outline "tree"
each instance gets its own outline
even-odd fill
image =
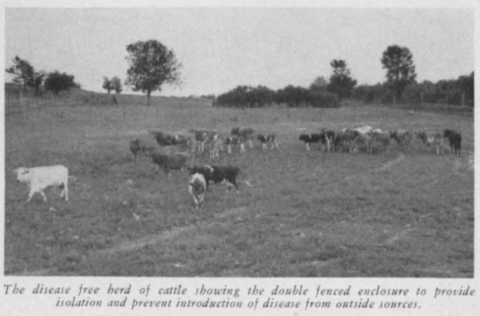
[[[327,80],[322,76],[321,77],[317,77],[311,84],[309,87],[310,90],[315,91],[326,92],[326,88],[328,84]]]
[[[32,77],[30,81],[29,79],[28,85],[33,88],[34,88],[35,92],[36,95],[40,94],[40,88],[47,74],[43,71],[39,71],[41,72],[35,72]]]
[[[49,91],[58,96],[59,92],[73,88],[79,87],[79,85],[74,82],[74,75],[69,75],[65,73],[61,73],[57,71],[50,73],[46,77],[44,85],[46,90]]]
[[[121,93],[123,89],[122,87],[122,83],[119,77],[116,76],[111,79],[111,81],[110,79],[111,87],[116,93],[117,94]]]
[[[350,69],[349,71],[344,60],[333,60],[330,64],[333,68],[333,73],[327,86],[327,91],[337,94],[338,98],[341,99],[350,97],[353,89],[357,83],[357,81],[351,77]]]
[[[104,82],[103,80],[102,88],[107,90],[108,94],[110,94],[110,92],[113,88],[111,80],[110,80],[106,77],[104,77]]]
[[[147,94],[147,103],[149,106],[151,92],[156,90],[161,91],[161,88],[164,83],[171,84],[180,84],[180,69],[182,65],[177,60],[173,50],[169,50],[165,45],[155,40],[139,41],[135,43],[127,45],[127,51],[129,55],[126,58],[129,64],[129,68],[127,71],[127,77],[125,84],[133,87],[133,91],[141,91]]]
[[[397,45],[391,45],[383,53],[381,61],[382,65],[382,68],[387,69],[387,75],[386,73],[387,82],[392,90],[400,97],[408,84],[414,82],[416,77],[415,68],[413,61],[413,55],[407,47],[401,47]]]
[[[110,80],[111,86],[111,88],[116,92],[116,96],[117,95],[122,92],[122,83],[119,77],[115,76]],[[114,104],[117,104],[117,100],[115,95],[113,95],[113,100]]]
[[[16,76],[13,80],[13,82],[22,84],[25,92],[27,87],[32,82],[35,72],[34,67],[26,60],[21,59],[17,55],[13,60],[14,65],[6,69],[6,72]]]

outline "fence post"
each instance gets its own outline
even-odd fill
[[[25,107],[23,95],[23,91],[24,90],[20,89],[20,107],[22,114],[22,116],[25,116]]]
[[[466,105],[465,104],[465,92],[463,92],[462,95],[462,106]]]
[[[156,111],[156,116],[157,126],[159,122],[158,121],[158,105],[155,105]]]
[[[354,106],[353,121],[355,124],[356,120],[356,103],[355,101]]]

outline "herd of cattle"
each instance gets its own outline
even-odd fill
[[[238,194],[237,176],[242,175],[244,181],[248,186],[252,186],[245,177],[238,166],[223,166],[211,165],[197,166],[193,165],[197,153],[201,154],[208,150],[210,157],[214,158],[218,157],[219,153],[226,150],[228,154],[232,153],[233,148],[239,147],[241,153],[245,153],[247,142],[252,149],[256,138],[261,144],[263,150],[278,148],[278,144],[274,134],[257,134],[251,127],[234,127],[228,135],[223,135],[214,131],[204,130],[192,130],[182,134],[173,134],[157,131],[149,131],[152,137],[141,139],[136,138],[130,141],[130,149],[136,161],[138,154],[143,154],[152,160],[157,167],[163,169],[169,179],[171,170],[187,170],[191,176],[189,182],[188,189],[193,199],[197,210],[202,205],[204,197],[210,183],[226,183],[228,192],[234,186]],[[305,143],[306,149],[310,150],[312,144],[318,143],[326,151],[347,151],[354,154],[361,148],[365,148],[366,152],[377,152],[381,154],[387,153],[393,139],[401,150],[406,152],[410,151],[414,140],[417,139],[428,148],[435,148],[437,154],[443,153],[444,140],[447,139],[452,153],[460,155],[462,138],[461,134],[451,129],[445,129],[442,135],[439,131],[422,130],[413,132],[402,129],[384,131],[367,126],[353,128],[346,128],[338,132],[325,128],[321,128],[318,133],[301,134],[299,139]],[[61,190],[61,195],[68,202],[68,178],[68,169],[61,165],[44,167],[26,168],[22,167],[14,170],[17,180],[28,184],[30,189],[27,204],[35,193],[40,193],[46,202],[44,190],[51,186],[58,186]],[[189,166],[186,162],[192,157]]]
[[[158,146],[148,145],[148,141],[135,139],[130,142],[130,149],[136,159],[138,153],[143,153],[151,159],[158,167],[163,168],[168,178],[171,170],[187,169],[191,176],[189,184],[189,191],[192,196],[197,209],[202,205],[205,193],[210,182],[217,183],[223,182],[228,185],[227,192],[233,186],[238,191],[238,186],[236,182],[237,175],[241,173],[239,167],[227,166],[193,166],[196,152],[203,153],[207,148],[212,159],[218,157],[220,152],[226,149],[228,153],[232,153],[232,147],[236,146],[240,147],[240,153],[245,153],[245,144],[249,142],[249,147],[253,148],[253,140],[257,139],[262,145],[262,149],[267,150],[269,144],[271,149],[279,148],[274,134],[257,134],[255,139],[255,130],[249,127],[234,127],[228,135],[223,135],[214,131],[204,130],[191,130],[186,134],[172,134],[156,131],[149,131],[163,151],[158,152]],[[359,148],[364,147],[369,152],[387,153],[393,139],[403,151],[410,151],[412,143],[416,138],[429,148],[435,148],[437,154],[443,153],[444,139],[448,139],[452,153],[460,155],[462,138],[461,134],[451,129],[446,129],[442,134],[437,131],[432,132],[426,129],[420,131],[412,132],[402,129],[390,131],[384,131],[367,126],[353,128],[346,128],[338,132],[325,128],[321,128],[318,133],[301,134],[299,139],[304,142],[308,151],[313,143],[318,143],[326,151],[347,151],[351,153],[359,152]],[[178,148],[178,146],[186,148],[186,151],[171,150],[171,148]],[[189,167],[187,161],[193,152],[193,158]],[[252,186],[249,182],[245,180],[246,184]]]
[[[461,133],[451,129],[445,129],[443,135],[438,131],[431,131],[427,129],[411,132],[407,130],[400,129],[389,131],[383,131],[380,129],[374,129],[369,125],[361,127],[353,128],[345,128],[339,132],[323,128],[317,133],[300,135],[300,139],[306,143],[307,151],[312,143],[320,143],[323,148],[327,151],[338,151],[347,150],[351,153],[357,152],[360,146],[364,146],[367,152],[371,152],[375,149],[380,153],[387,153],[393,139],[398,145],[402,151],[410,151],[413,143],[415,139],[419,139],[422,143],[429,148],[435,148],[437,154],[443,153],[444,143],[444,139],[448,139],[451,151],[453,153],[460,155],[462,139]]]

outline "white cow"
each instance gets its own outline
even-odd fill
[[[188,189],[193,199],[195,204],[196,210],[198,210],[198,208],[202,206],[204,199],[206,188],[206,181],[204,175],[200,173],[196,173],[194,174],[193,174],[190,180]]]
[[[65,198],[65,201],[68,201],[68,170],[65,166],[59,165],[54,166],[49,166],[29,168],[21,167],[14,170],[18,181],[27,183],[30,189],[27,203],[31,200],[34,194],[38,192],[42,195],[45,201],[47,201],[44,191],[47,188],[51,186],[58,186],[62,189],[60,196]]]

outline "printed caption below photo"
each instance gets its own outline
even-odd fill
[[[25,287],[18,283],[3,284],[3,294],[7,297],[27,295],[33,298],[51,302],[51,307],[62,308],[112,308],[123,308],[133,310],[160,309],[186,309],[193,308],[266,310],[270,309],[299,310],[297,311],[328,309],[364,309],[407,310],[427,308],[423,302],[428,299],[428,305],[445,298],[466,297],[472,298],[475,294],[475,289],[469,285],[445,288],[435,286],[429,287],[388,287],[382,286],[364,287],[357,285],[350,285],[343,287],[306,286],[301,284],[290,286],[271,285],[267,286],[256,285],[243,287],[234,287],[226,285],[213,287],[208,285],[187,286],[180,284],[175,286],[167,287],[151,284],[144,286],[136,286],[129,284],[121,286],[113,282],[101,287],[85,284],[69,287],[53,287],[38,283],[33,286]]]

